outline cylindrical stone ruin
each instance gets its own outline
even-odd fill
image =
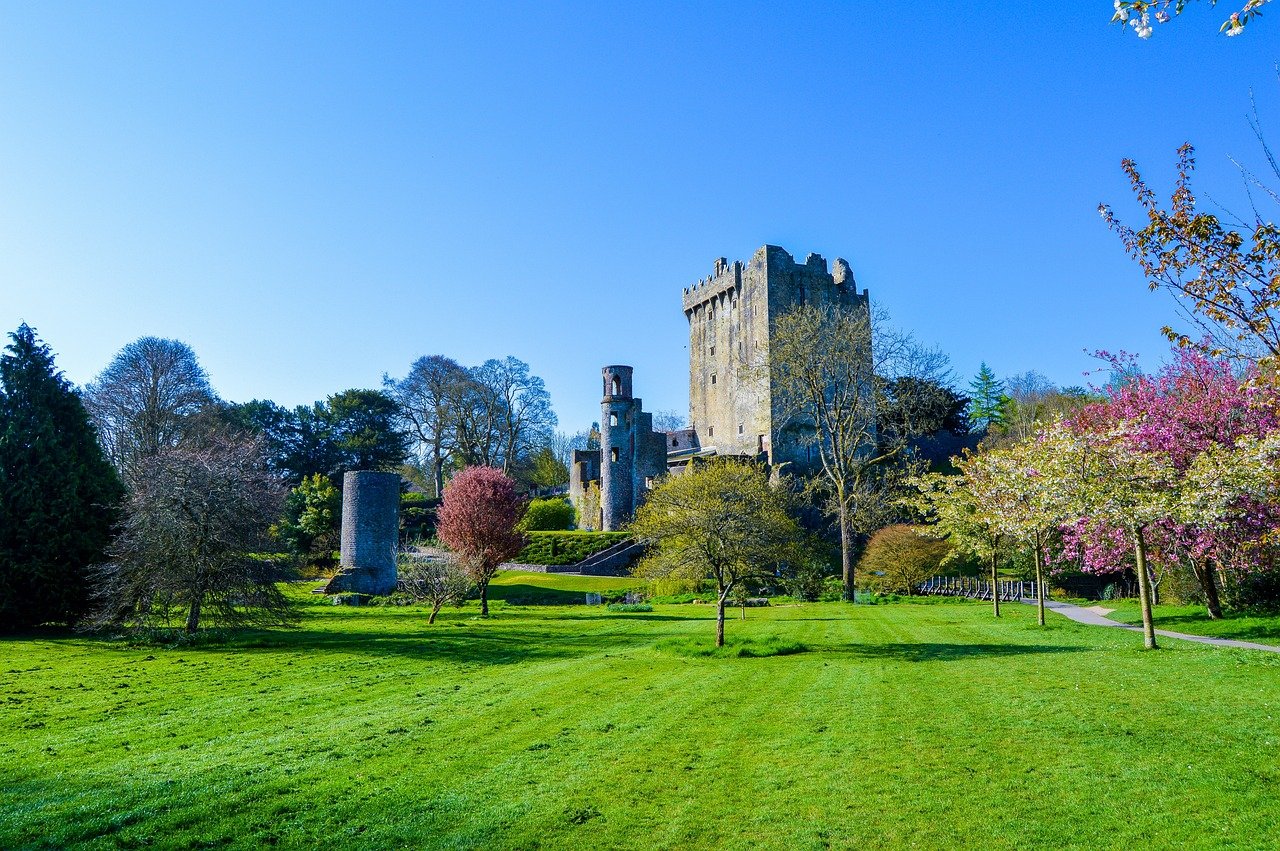
[[[347,579],[344,590],[362,594],[383,595],[395,592],[397,584],[396,558],[399,528],[400,476],[396,473],[360,471],[351,471],[344,474],[341,540],[341,568]]]

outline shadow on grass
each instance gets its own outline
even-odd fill
[[[977,658],[988,658],[1089,651],[1087,647],[1052,645],[927,643],[884,643],[880,644],[846,644],[823,649],[868,659],[890,659],[913,662],[954,661]]]
[[[490,584],[487,595],[491,601],[501,600],[510,605],[538,605],[561,606],[585,604],[586,592],[572,591],[522,584],[496,585]]]
[[[327,657],[379,658],[394,657],[425,661],[448,661],[462,664],[497,665],[592,656],[645,646],[654,636],[663,637],[669,634],[645,630],[641,633],[624,632],[586,633],[533,629],[503,622],[500,617],[486,622],[442,621],[427,627],[424,614],[420,625],[408,628],[370,629],[246,629],[226,633],[225,640],[178,648],[185,652],[242,653],[297,652],[315,656],[315,662]],[[121,649],[158,649],[153,645],[140,647],[126,636],[115,639],[95,638],[96,642]]]

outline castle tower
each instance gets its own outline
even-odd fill
[[[601,487],[602,527],[604,531],[615,531],[632,519],[635,506],[635,419],[632,413],[636,403],[632,396],[632,366],[614,365],[603,367],[603,390],[601,432]]]
[[[802,264],[781,247],[766,245],[757,250],[749,262],[716,259],[711,276],[684,290],[682,307],[689,324],[690,382],[690,423],[702,447],[719,455],[755,457],[772,464],[791,463],[798,469],[812,468],[814,459],[802,425],[784,423],[769,361],[771,333],[777,318],[798,305],[834,305],[849,310],[870,310],[867,290],[859,292],[848,262],[837,257],[830,268],[822,255],[809,254]]]

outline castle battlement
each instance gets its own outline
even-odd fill
[[[741,261],[728,262],[726,258],[720,257],[714,263],[713,274],[705,279],[700,279],[693,286],[684,288],[684,310],[688,312],[698,305],[707,303],[715,298],[726,294],[730,291],[741,287],[744,267]]]
[[[826,283],[842,288],[845,299],[857,297],[856,283],[848,263],[842,258],[836,257],[829,270],[827,260],[818,253],[809,253],[803,263],[799,263],[789,252],[779,246],[765,245],[756,251],[749,263],[745,264],[741,261],[730,262],[724,257],[715,259],[712,274],[683,289],[683,308],[687,316],[696,308],[710,303],[717,298],[724,298],[734,291],[741,292],[744,276],[754,271],[765,278],[772,277],[779,280],[796,280],[805,279],[812,284]],[[867,294],[865,290],[861,295],[865,300]]]

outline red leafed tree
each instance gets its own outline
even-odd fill
[[[524,536],[516,528],[524,510],[524,500],[516,494],[513,480],[496,468],[484,466],[466,468],[456,475],[444,489],[443,502],[438,513],[438,536],[462,561],[479,590],[483,615],[488,616],[487,588],[499,565],[516,555],[524,545]]]

